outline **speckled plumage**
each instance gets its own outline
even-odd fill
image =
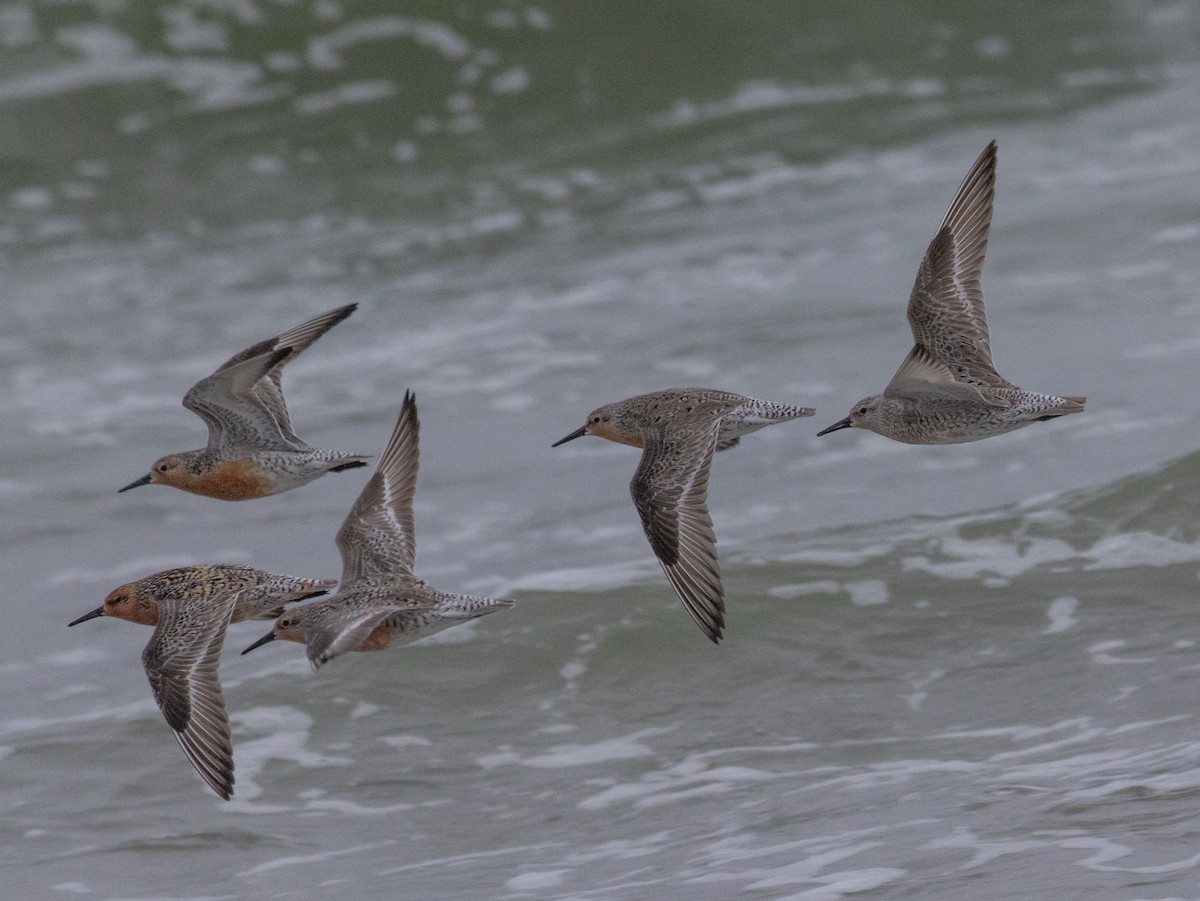
[[[234,783],[231,735],[218,676],[219,655],[228,623],[244,619],[271,618],[282,612],[286,603],[326,594],[336,583],[329,580],[304,579],[267,572],[240,565],[197,565],[159,572],[113,589],[101,606],[71,622],[71,626],[100,616],[112,616],[156,628],[141,656],[156,701],[189,760],[212,790],[225,799],[231,797]]]
[[[298,487],[327,473],[367,465],[368,457],[311,447],[299,438],[292,429],[281,386],[282,369],[332,327],[350,315],[358,305],[351,304],[330,311],[237,353],[210,375],[195,384],[185,395],[183,405],[204,419],[210,435],[206,448],[167,455],[156,461],[148,474],[119,490],[124,491],[147,484],[163,484],[197,494],[225,500],[242,500],[268,496]]]
[[[372,651],[410,642],[483,615],[512,606],[513,601],[448,593],[433,588],[414,575],[415,536],[412,506],[417,474],[419,423],[414,395],[406,393],[398,421],[375,471],[348,514],[336,537],[343,562],[343,574],[336,597],[287,610],[276,622],[272,630],[244,650],[243,654],[277,638],[305,644],[309,661],[315,670],[338,655],[352,651]]]
[[[980,278],[991,224],[996,166],[996,141],[992,141],[978,158],[959,189],[921,263],[906,312],[914,337],[914,347],[882,394],[870,396],[856,403],[847,417],[817,434],[821,435],[848,427],[864,428],[906,444],[962,443],[1005,433],[1035,422],[1084,411],[1085,397],[1040,394],[1016,387],[999,375],[993,363]]]
[[[646,535],[667,576],[694,621],[715,644],[722,637],[725,604],[716,551],[716,537],[707,507],[707,485],[713,453],[735,446],[742,436],[772,424],[814,414],[812,409],[756,399],[713,389],[683,388],[638,395],[591,411],[584,426],[555,443],[553,447],[587,434],[645,449],[629,488]]]

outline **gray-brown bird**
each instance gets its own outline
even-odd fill
[[[234,774],[230,729],[218,675],[219,656],[228,623],[253,618],[273,618],[283,612],[284,604],[326,594],[336,582],[275,574],[240,565],[195,565],[160,572],[121,586],[109,593],[101,606],[71,622],[70,626],[105,615],[156,627],[141,657],[155,700],[188,759],[207,784],[223,799],[232,797]]]
[[[916,343],[882,393],[857,401],[848,416],[818,433],[822,435],[844,428],[863,428],[908,444],[944,444],[974,441],[1014,430],[1032,423],[1083,411],[1086,397],[1049,395],[1023,390],[1000,376],[993,363],[980,278],[992,219],[997,149],[994,139],[978,158],[959,189],[921,263],[906,312]]]
[[[290,609],[277,619],[272,630],[244,650],[243,654],[278,638],[304,644],[314,670],[340,654],[352,651],[374,651],[410,642],[512,605],[513,601],[444,592],[433,588],[414,574],[415,546],[413,503],[418,465],[419,424],[415,396],[406,392],[399,418],[377,466],[338,532],[336,541],[344,563],[338,594],[326,600]]]
[[[120,492],[148,484],[161,484],[209,497],[232,501],[259,498],[296,488],[325,474],[367,465],[369,457],[310,447],[294,433],[282,392],[282,368],[358,307],[352,303],[317,316],[272,338],[257,343],[230,358],[211,375],[196,383],[185,395],[182,405],[202,418],[208,427],[208,443],[206,448],[171,454],[156,460],[148,474],[123,487]]]
[[[735,446],[742,436],[772,424],[815,414],[813,409],[757,399],[713,389],[687,388],[662,390],[625,399],[593,410],[582,427],[554,443],[554,447],[588,434],[644,449],[640,463],[629,487],[647,537],[668,578],[693,620],[715,644],[723,637],[725,604],[716,551],[716,538],[707,504],[707,486],[713,453]]]

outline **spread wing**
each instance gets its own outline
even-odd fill
[[[307,656],[314,670],[341,654],[358,649],[377,626],[397,611],[389,606],[360,611],[356,616],[340,617],[336,620],[329,619],[323,622],[310,624],[306,638]]]
[[[332,327],[346,318],[356,309],[357,304],[350,304],[327,312],[241,351],[222,364],[215,372],[192,387],[184,398],[184,406],[200,415],[209,427],[209,448],[250,447],[264,449],[304,450],[308,446],[294,433],[282,392],[282,369]]]
[[[942,400],[963,403],[982,403],[1000,407],[1007,406],[1005,402],[993,399],[975,385],[967,381],[957,381],[949,367],[932,357],[923,344],[916,344],[884,390],[884,394],[889,397],[909,397],[923,401]]]
[[[374,473],[358,497],[338,533],[336,541],[343,560],[342,586],[365,576],[387,573],[412,573],[415,557],[415,537],[412,505],[417,475],[419,424],[415,396],[407,391],[398,420]]]
[[[224,799],[231,798],[234,782],[231,734],[218,676],[219,655],[228,623],[239,593],[235,592],[159,601],[159,622],[143,653],[143,663],[156,701],[188,759],[209,786]]]
[[[208,447],[224,451],[240,448],[301,450],[305,445],[297,445],[284,436],[274,415],[259,401],[255,391],[256,387],[280,361],[285,360],[291,351],[287,348],[266,351],[222,368],[219,372],[195,384],[184,397],[183,405],[197,414],[206,422],[209,432]]]
[[[393,617],[435,607],[437,602],[428,591],[409,591],[404,584],[388,584],[347,605],[339,604],[336,600],[321,610],[319,615],[310,620],[306,632],[307,657],[315,670],[339,655],[360,649],[375,629]]]
[[[718,418],[709,425],[683,429],[652,426],[643,430],[644,452],[630,487],[645,533],[669,580],[695,622],[714,643],[720,640],[724,623],[724,602],[716,551],[716,537],[706,504],[708,476],[716,444],[719,422]]]
[[[993,364],[981,285],[981,277],[992,217],[996,167],[996,142],[992,140],[976,161],[960,187],[920,265],[908,306],[907,314],[916,345],[925,347],[932,358],[947,367],[955,380],[979,386],[1009,387],[1009,383],[999,375]]]

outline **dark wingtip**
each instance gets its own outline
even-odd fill
[[[408,418],[410,426],[415,429],[419,429],[419,420],[416,401],[415,394],[412,390],[406,389],[402,405],[401,414],[401,418]]]
[[[240,652],[242,656],[257,648],[276,639],[275,638],[274,630],[273,630],[257,640]]]
[[[328,328],[332,328],[335,325],[343,321],[358,309],[358,302],[354,302],[335,309],[335,311],[338,315],[330,322]]]
[[[703,622],[696,620],[697,624],[703,633],[714,645],[718,645],[721,641],[723,637],[723,632],[725,625],[723,612],[717,611],[716,616],[710,621]]]
[[[569,434],[551,445],[552,448],[558,446],[575,439],[582,437],[586,434],[586,425]]]
[[[818,438],[819,437],[841,429],[852,427],[852,422],[849,416],[824,429],[817,433]]]
[[[91,619],[99,617],[104,615],[104,607],[101,606],[79,617],[68,624],[68,627],[70,627]]]
[[[328,472],[340,472],[351,469],[364,467],[369,464],[365,461],[352,461],[347,463],[342,464],[329,468]]]
[[[235,779],[232,770],[227,772],[211,773],[202,772],[198,771],[207,786],[211,789],[221,798],[228,801],[233,799]]]
[[[148,474],[117,490],[121,493],[140,486],[151,484],[152,480],[152,475],[148,473]]]

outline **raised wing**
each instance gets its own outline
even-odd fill
[[[365,576],[388,573],[412,573],[415,559],[415,536],[412,506],[418,468],[419,422],[414,394],[406,392],[398,420],[374,473],[355,502],[337,535],[336,542],[343,560],[342,586]]]
[[[310,620],[306,632],[307,657],[315,670],[338,655],[360,649],[375,629],[393,617],[435,607],[436,599],[423,592],[406,592],[403,585],[382,586],[376,594],[382,596],[363,598],[358,605],[349,606],[339,605],[336,600],[321,610],[319,615]]]
[[[209,447],[233,446],[272,449],[302,450],[308,447],[294,432],[282,393],[282,369],[331,328],[354,312],[358,304],[351,304],[329,311],[241,351],[230,358],[211,375],[194,385],[184,399],[184,406],[200,415],[209,427]],[[245,365],[255,360],[261,361],[256,365]],[[250,373],[255,373],[257,377],[248,381]],[[237,434],[235,439],[229,435],[230,430]]]
[[[989,396],[989,392],[969,382],[955,380],[946,366],[932,359],[923,345],[915,345],[883,392],[886,397],[908,397],[924,405],[947,403],[957,405],[966,404],[985,404],[997,407],[1008,407],[1008,402]]]
[[[646,535],[668,578],[694,621],[715,644],[720,640],[724,623],[724,602],[715,545],[716,537],[706,503],[708,478],[719,427],[719,418],[710,424],[691,429],[668,429],[650,426],[643,431],[645,448],[630,489]]]
[[[240,448],[302,450],[306,445],[297,445],[284,435],[275,416],[258,400],[256,387],[280,361],[285,360],[290,353],[289,347],[267,351],[225,367],[218,373],[195,384],[184,397],[183,406],[198,414],[207,424],[209,432],[208,447],[220,450]]]
[[[976,161],[960,187],[920,265],[908,305],[907,315],[916,344],[925,347],[934,359],[948,367],[955,380],[983,386],[1008,387],[1008,383],[998,374],[993,364],[981,285],[981,271],[985,256],[993,209],[996,163],[996,141],[991,141]]]
[[[274,416],[284,437],[303,448],[306,444],[294,434],[283,396],[281,380],[283,367],[298,356],[326,332],[352,314],[357,308],[357,303],[352,303],[324,313],[280,334],[274,339],[275,347],[291,347],[291,354],[272,368],[267,378],[259,382],[255,390],[258,399]]]
[[[156,701],[188,759],[207,784],[222,798],[231,798],[234,782],[231,734],[218,676],[219,651],[239,592],[159,601],[159,622],[141,657]]]

